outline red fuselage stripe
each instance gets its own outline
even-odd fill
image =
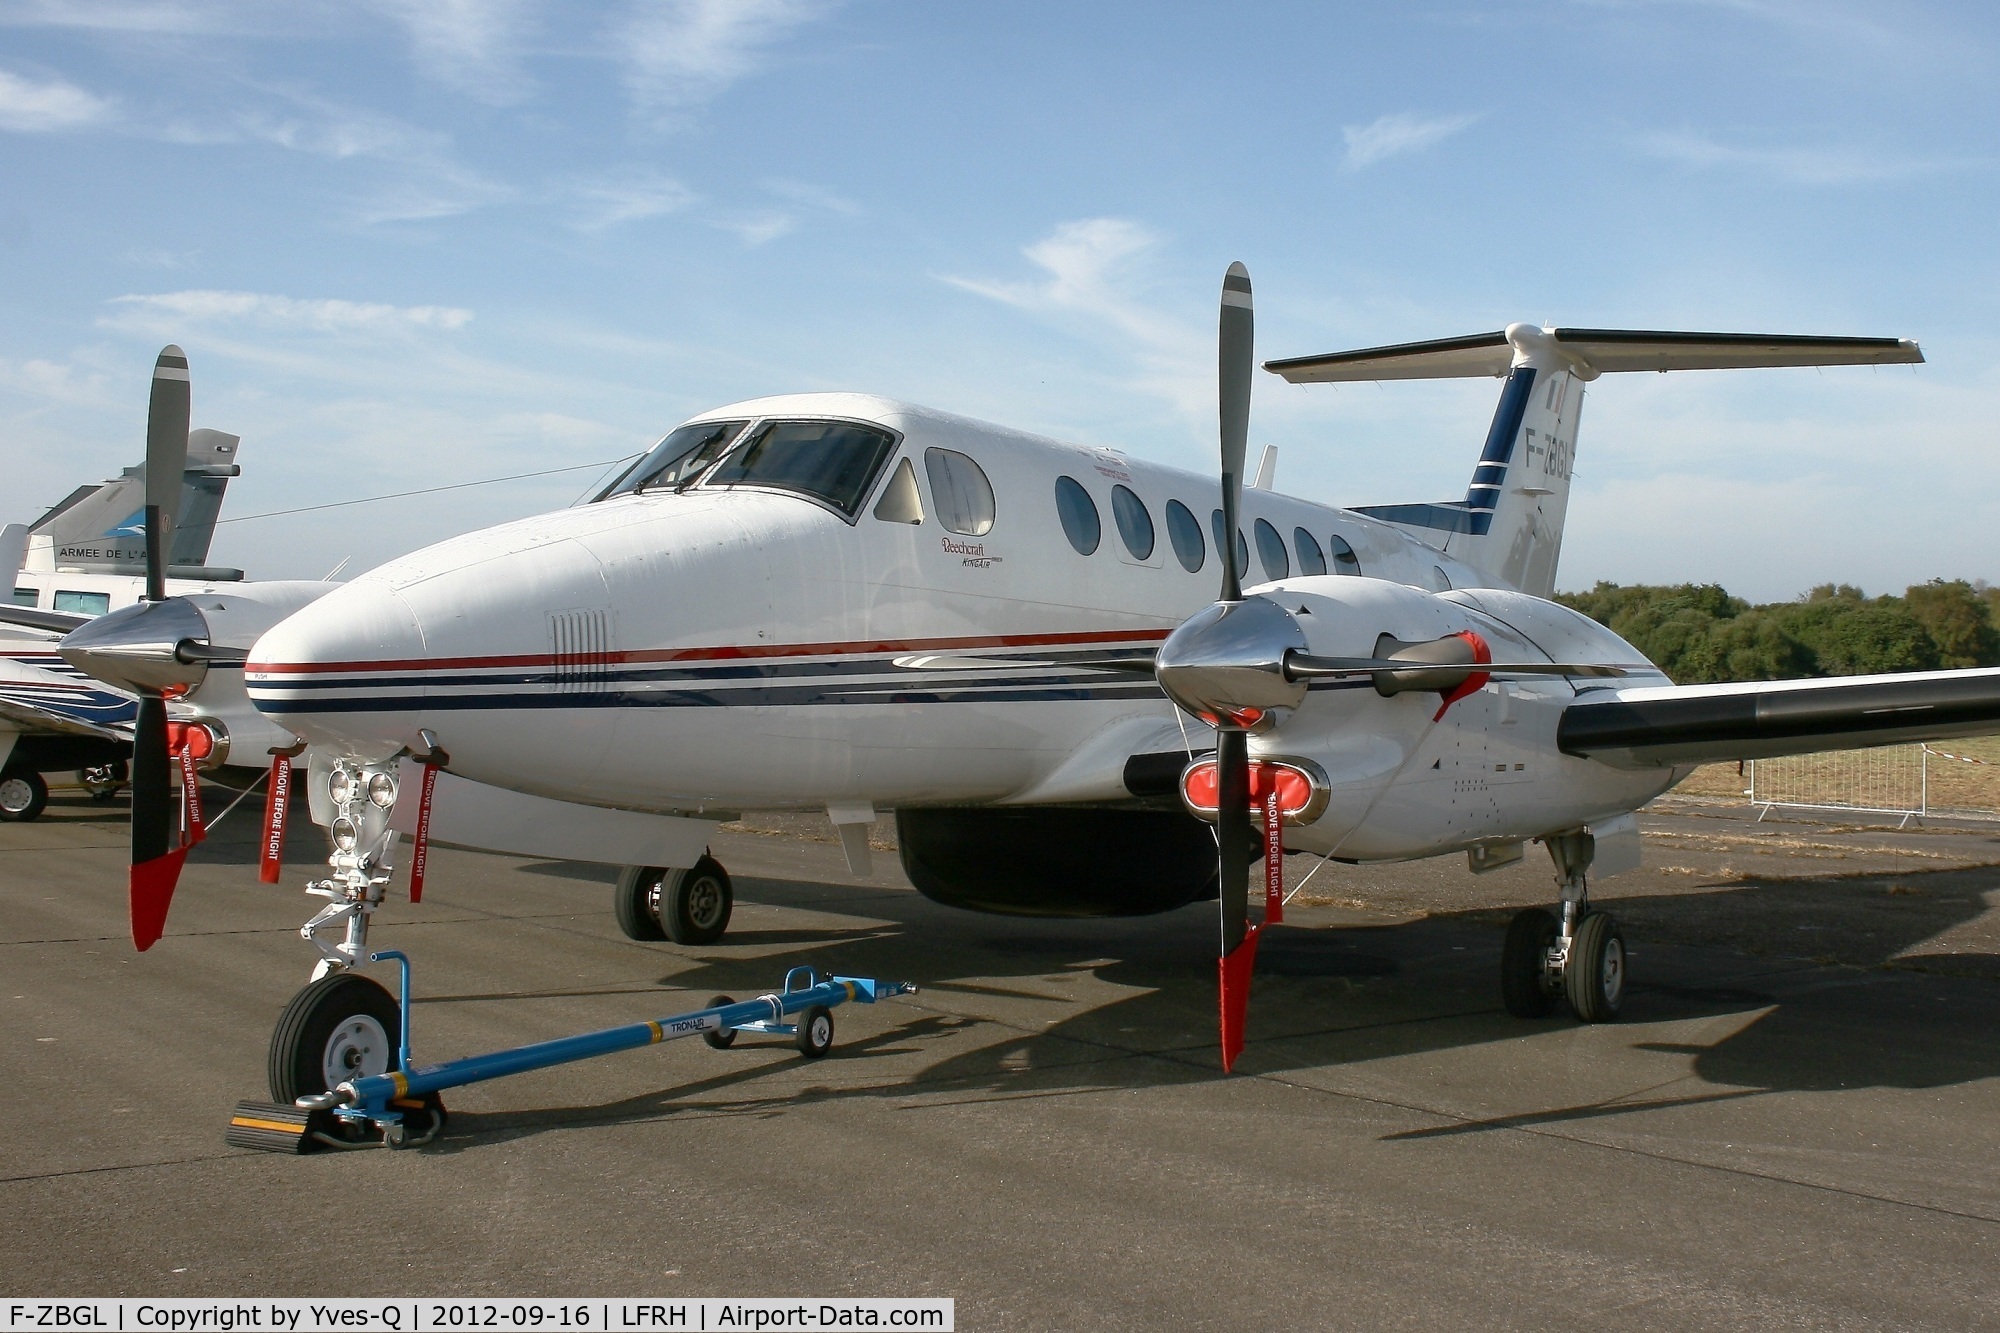
[[[1098,631],[1057,634],[995,635],[907,641],[864,641],[784,645],[733,645],[590,654],[592,660],[603,665],[768,658],[907,654],[983,648],[1028,648],[1091,645],[1163,640],[1171,630]],[[294,674],[369,671],[504,668],[552,666],[559,662],[555,653],[476,657],[369,660],[317,663],[245,663],[246,674]]]

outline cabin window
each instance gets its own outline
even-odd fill
[[[1267,520],[1260,518],[1255,521],[1253,528],[1260,560],[1269,579],[1274,580],[1286,578],[1290,571],[1289,556],[1281,535]]]
[[[939,521],[945,530],[956,534],[978,536],[987,534],[992,529],[996,514],[995,495],[986,476],[974,459],[962,453],[938,448],[928,448],[925,453],[925,464]]]
[[[627,493],[679,487],[691,482],[724,451],[748,423],[739,421],[695,423],[683,426],[669,434],[615,482],[593,499],[600,500]]]
[[[1097,549],[1101,539],[1101,520],[1096,505],[1085,488],[1072,477],[1058,476],[1055,487],[1057,509],[1065,535],[1080,555],[1090,555]]]
[[[906,457],[899,461],[890,481],[884,488],[872,512],[875,518],[883,521],[915,525],[922,523],[924,515],[921,497],[910,460]]]
[[[1240,526],[1235,534],[1236,564],[1240,576],[1248,576],[1248,546]],[[1219,549],[1223,547],[1226,540],[1224,534],[1223,514],[1220,508],[1212,511],[1211,529]]]
[[[1115,522],[1124,545],[1135,560],[1144,561],[1150,559],[1156,544],[1156,530],[1149,512],[1143,502],[1134,492],[1124,485],[1114,485],[1112,496]]]
[[[725,488],[740,486],[795,493],[826,503],[851,520],[879,470],[896,445],[894,439],[881,429],[854,423],[821,421],[780,422],[767,423],[745,444],[734,450],[708,474],[703,486]]]
[[[108,593],[58,590],[54,593],[53,611],[86,616],[99,616],[108,613],[110,597]]]
[[[1297,551],[1302,574],[1311,576],[1324,575],[1328,572],[1327,562],[1321,547],[1313,535],[1302,527],[1297,527],[1293,535],[1293,544]]]
[[[38,589],[31,587],[14,587],[13,592],[13,602],[17,605],[31,607],[38,605],[39,595]]]
[[[1338,535],[1329,535],[1328,550],[1332,557],[1334,573],[1342,575],[1360,575],[1362,571],[1359,560],[1349,543]]]
[[[1169,537],[1177,558],[1185,570],[1192,573],[1200,570],[1205,562],[1205,542],[1197,521],[1188,507],[1176,500],[1170,500],[1165,508]]]

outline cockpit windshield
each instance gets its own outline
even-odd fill
[[[593,502],[624,494],[656,489],[677,488],[691,482],[723,452],[748,423],[742,420],[718,422],[700,422],[682,426],[668,435],[618,480],[595,497]]]
[[[825,502],[850,519],[855,516],[873,481],[896,446],[894,438],[882,429],[848,422],[806,421],[776,421],[765,424],[745,443],[729,454],[702,482],[704,488],[741,486],[789,491]]]

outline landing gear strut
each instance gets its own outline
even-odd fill
[[[1502,957],[1502,995],[1507,1012],[1521,1018],[1544,1017],[1564,998],[1578,1020],[1587,1023],[1609,1022],[1618,1016],[1625,990],[1626,954],[1622,932],[1610,914],[1588,908],[1586,873],[1594,854],[1594,839],[1586,829],[1545,838],[1561,887],[1560,916],[1540,908],[1524,909],[1510,922]]]

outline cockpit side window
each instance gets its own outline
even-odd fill
[[[682,426],[668,435],[620,478],[594,498],[593,502],[619,495],[654,489],[670,489],[691,482],[723,452],[749,422],[738,421],[700,422]]]
[[[884,430],[856,423],[827,421],[777,421],[764,424],[747,442],[734,449],[702,480],[703,489],[741,486],[795,493],[821,501],[852,520],[897,441]]]
[[[960,452],[933,447],[925,450],[925,464],[941,523],[946,531],[962,535],[983,536],[992,530],[996,514],[995,495],[985,473],[971,457]]]

